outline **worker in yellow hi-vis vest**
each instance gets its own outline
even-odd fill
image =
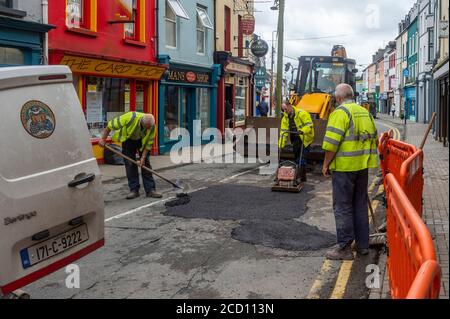
[[[336,87],[335,96],[338,107],[329,117],[326,133],[323,144],[323,148],[326,152],[323,168],[323,175],[329,177],[331,173],[333,192],[333,203],[337,233],[337,245],[331,250],[326,253],[326,258],[334,260],[349,260],[353,259],[351,244],[356,241],[356,249],[359,254],[364,255],[368,254],[369,242],[368,197],[367,193],[369,169],[378,167],[378,157],[377,153],[378,137],[377,130],[372,116],[368,110],[355,103],[353,88],[347,84],[341,84]]]
[[[102,138],[99,144],[102,148],[106,144],[106,140],[112,130],[113,132],[112,141],[122,143],[122,148],[123,154],[133,159],[135,158],[137,152],[139,152],[140,158],[140,167],[146,166],[151,168],[150,161],[150,154],[156,133],[155,122],[154,115],[137,112],[128,112],[109,121],[107,126],[103,132]],[[130,190],[130,193],[126,199],[134,199],[140,196],[139,191],[140,187],[138,166],[125,160],[126,173]],[[162,195],[156,191],[156,185],[152,174],[145,170],[141,171],[144,187],[147,197],[158,198],[162,198]]]

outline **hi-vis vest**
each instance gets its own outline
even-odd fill
[[[303,110],[293,107],[294,115],[294,121],[296,125],[298,130],[304,132],[300,137],[303,143],[305,148],[311,145],[314,139],[314,127],[312,119],[309,113]],[[287,138],[290,134],[283,134],[284,131],[289,131],[290,129],[289,121],[289,117],[285,112],[281,122],[281,129],[279,143],[279,148],[284,148]]]
[[[330,166],[330,171],[347,172],[353,172],[363,170],[369,168],[378,168],[377,144],[378,134],[372,115],[364,108],[355,103],[348,103],[340,106],[330,115],[323,144],[323,150],[336,152],[336,156]]]
[[[108,128],[114,132],[112,138],[113,141],[122,143],[129,139],[133,134],[136,129],[139,129],[140,120],[144,117],[144,113],[136,112],[129,112],[113,119],[108,122]],[[156,131],[155,127],[150,128],[152,129],[148,129],[145,136],[142,140],[142,145],[141,152],[145,149],[151,150],[155,136]]]

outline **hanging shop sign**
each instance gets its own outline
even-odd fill
[[[253,15],[247,14],[241,18],[241,29],[243,34],[249,36],[253,34],[255,30],[255,19]]]
[[[252,70],[250,66],[233,62],[229,62],[225,67],[225,71],[231,73],[238,73],[251,74]]]
[[[200,72],[178,68],[174,68],[170,67],[169,72],[167,79],[168,82],[189,83],[190,84],[205,84],[209,85],[211,82],[211,74],[207,72]]]
[[[114,61],[103,60],[90,58],[65,55],[59,64],[66,65],[71,69],[73,73],[83,73],[93,75],[117,77],[128,77],[147,80],[159,80],[165,72],[165,67],[158,65],[154,66],[129,63],[125,63]]]
[[[250,48],[253,55],[257,57],[263,57],[268,53],[269,49],[267,42],[261,39],[259,39],[257,40],[252,42],[251,46]]]

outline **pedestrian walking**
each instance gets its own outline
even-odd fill
[[[113,132],[112,141],[122,143],[122,148],[123,154],[133,159],[136,157],[137,151],[140,156],[140,167],[146,166],[151,168],[150,159],[150,152],[152,148],[156,134],[155,121],[154,115],[137,112],[128,112],[109,121],[107,126],[104,130],[98,146],[105,147],[107,138],[112,130]],[[125,160],[125,166],[130,192],[126,199],[134,199],[140,196],[139,191],[140,187],[138,166]],[[147,197],[156,198],[162,198],[162,194],[156,192],[156,185],[152,174],[143,169],[141,173],[145,191]]]
[[[368,254],[369,242],[368,197],[367,193],[369,169],[378,167],[378,159],[377,152],[378,136],[373,117],[368,110],[355,103],[353,89],[348,84],[340,84],[336,89],[336,101],[339,107],[330,115],[322,148],[326,151],[323,167],[323,175],[332,178],[333,204],[337,234],[337,245],[325,254],[327,258],[333,260],[353,260],[351,245],[355,240],[357,253],[364,255]]]
[[[282,105],[283,112],[284,112],[281,123],[281,131],[279,143],[279,148],[284,149],[287,140],[288,134],[282,135],[283,131],[296,132],[300,132],[301,134],[290,133],[289,136],[294,152],[296,163],[300,166],[299,175],[301,182],[306,182],[307,179],[306,174],[306,161],[305,156],[309,153],[310,147],[314,139],[314,128],[312,119],[309,113],[303,110],[293,107],[289,100],[286,100]],[[301,151],[303,147],[303,156],[301,159]]]
[[[265,97],[263,97],[257,108],[261,117],[267,117],[269,111],[269,107],[267,102],[265,101]]]
[[[395,103],[394,103],[391,108],[392,117],[395,118],[396,108]]]

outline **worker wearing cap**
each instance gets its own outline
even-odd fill
[[[296,162],[300,166],[299,175],[301,182],[306,182],[306,161],[305,156],[308,152],[311,145],[314,139],[314,129],[313,122],[309,113],[303,110],[293,107],[289,100],[282,104],[282,108],[284,112],[281,123],[281,129],[279,143],[279,148],[284,149],[288,135],[292,144]],[[300,132],[300,135],[291,133],[289,134],[283,134],[283,132]],[[303,149],[303,156],[300,160],[302,147]]]
[[[323,148],[326,152],[323,168],[323,175],[327,177],[332,176],[333,202],[337,234],[337,245],[331,250],[326,253],[326,258],[334,260],[350,260],[354,258],[351,248],[352,242],[356,241],[356,249],[359,254],[367,255],[369,246],[368,196],[367,192],[369,169],[378,167],[377,145],[378,141],[377,130],[372,115],[364,108],[354,102],[354,93],[352,87],[346,84],[339,84],[336,89],[335,94],[338,107],[329,117],[326,133],[323,144]]]
[[[128,112],[109,121],[107,126],[103,132],[102,138],[99,144],[102,148],[106,144],[106,140],[112,130],[113,132],[112,141],[122,143],[123,154],[133,159],[136,157],[136,153],[139,152],[140,158],[140,167],[146,166],[151,168],[150,161],[150,152],[152,148],[156,132],[154,115],[137,112]],[[130,194],[125,198],[130,199],[134,199],[140,196],[139,191],[140,187],[138,166],[125,160],[126,173],[130,190]],[[141,170],[144,187],[147,197],[158,198],[162,198],[162,195],[156,191],[156,185],[152,174],[145,170]]]

